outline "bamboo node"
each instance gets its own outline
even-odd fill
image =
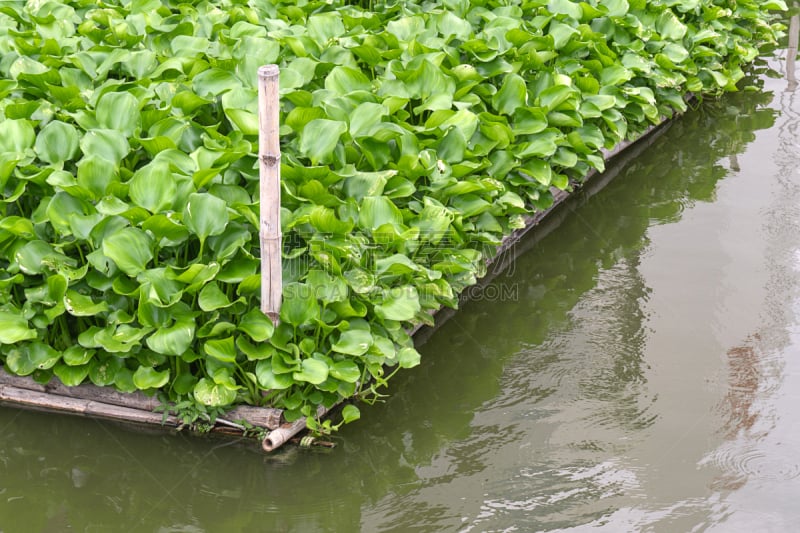
[[[278,65],[271,64],[269,65],[265,65],[260,67],[257,72],[260,78],[272,78],[278,76],[280,71]]]
[[[281,158],[280,153],[276,155],[270,154],[266,154],[261,157],[263,162],[269,167],[273,167],[277,165]]]

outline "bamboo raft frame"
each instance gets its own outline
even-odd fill
[[[31,376],[22,377],[9,374],[0,365],[0,405],[39,411],[74,415],[138,426],[157,427],[169,432],[183,429],[183,422],[175,415],[155,412],[163,404],[157,399],[141,392],[123,393],[110,388],[84,384],[74,387],[67,387],[54,378],[47,384],[39,384]],[[261,309],[274,323],[278,322],[282,290],[281,267],[280,188],[279,103],[279,70],[277,65],[267,65],[258,69],[259,117],[260,231],[262,292]],[[290,423],[285,420],[281,409],[267,407],[237,406],[216,420],[210,432],[231,436],[243,436],[246,430],[253,428],[267,432],[261,443],[261,449],[268,453],[280,447],[305,429],[305,417]],[[493,265],[495,275],[504,269],[515,256],[507,254],[519,241],[579,190],[586,190],[587,182],[597,176],[606,176],[594,190],[599,190],[618,173],[618,168],[601,174],[593,169],[569,192],[552,188],[554,199],[552,207],[525,217],[525,226],[504,237],[494,257],[487,259],[487,265]],[[665,118],[632,141],[622,141],[611,150],[602,150],[604,161],[609,162],[635,145],[640,148],[631,158],[652,143],[670,119]],[[428,336],[456,311],[440,307],[432,313],[440,319],[434,327],[418,324],[409,331],[416,341]],[[321,418],[329,412],[321,405],[316,414]],[[493,276],[489,275],[479,280],[479,284],[489,283]],[[499,258],[504,259],[498,264],[494,263]],[[557,225],[558,220],[546,232]]]

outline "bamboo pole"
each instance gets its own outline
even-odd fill
[[[261,288],[261,310],[277,325],[280,310],[282,289],[280,204],[280,157],[279,134],[279,69],[276,64],[259,67],[258,74],[260,201]]]
[[[120,392],[107,387],[99,387],[89,383],[73,387],[69,387],[54,379],[46,384],[37,383],[29,377],[22,377],[9,374],[0,369],[0,386],[6,385],[11,387],[49,395],[55,399],[55,405],[59,405],[57,397],[62,397],[122,407],[152,413],[161,405],[161,401],[154,397],[148,396],[138,391],[127,393]],[[243,405],[236,407],[225,413],[224,419],[218,418],[222,423],[242,420],[252,425],[272,430],[279,428],[283,422],[281,409]],[[160,421],[162,415],[158,414],[153,420]]]
[[[138,409],[108,404],[92,400],[73,398],[6,385],[0,383],[0,404],[8,403],[13,406],[48,412],[56,411],[95,418],[99,418],[112,421],[158,426],[168,425],[174,428],[178,425],[179,421],[175,416],[168,416],[165,421],[161,414],[145,411]]]
[[[278,428],[271,431],[267,434],[262,442],[262,448],[265,452],[269,453],[280,447],[306,428],[306,417],[302,417],[294,422],[284,424]],[[327,414],[329,410],[320,404],[317,409],[317,418],[321,418]]]
[[[798,52],[798,41],[800,38],[800,15],[795,14],[790,18],[788,48],[787,52],[786,71],[788,84],[787,91],[793,91],[797,88],[798,84],[795,71],[796,59]]]

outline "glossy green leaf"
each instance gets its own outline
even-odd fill
[[[152,163],[138,169],[129,182],[129,195],[134,204],[144,208],[152,213],[156,213],[171,209],[177,192],[177,185],[167,164],[163,163]]]
[[[274,331],[274,326],[271,320],[258,309],[254,308],[244,315],[238,323],[238,330],[245,332],[254,342],[263,342],[269,339],[272,335]]]
[[[33,339],[37,337],[36,331],[28,328],[28,322],[24,317],[19,314],[5,311],[0,311],[0,344],[14,344],[21,341]]]
[[[114,165],[118,165],[123,158],[130,152],[130,146],[126,137],[123,133],[115,130],[103,129],[94,129],[89,131],[81,138],[80,147],[85,156],[102,158]]]
[[[124,366],[123,359],[116,357],[108,357],[102,360],[96,358],[90,363],[89,378],[94,385],[101,386],[106,386],[114,384],[118,374]]]
[[[286,389],[294,384],[294,379],[291,374],[281,373],[275,374],[272,369],[272,365],[270,360],[262,360],[257,363],[255,372],[259,383],[265,390],[281,390]]]
[[[193,395],[198,402],[205,405],[215,407],[227,406],[234,402],[236,398],[236,392],[214,382],[206,378],[201,378],[194,387]]]
[[[64,299],[64,304],[67,312],[74,316],[93,316],[108,310],[108,305],[105,301],[95,302],[88,296],[79,293],[73,290],[67,290]]]
[[[515,74],[511,74],[506,76],[500,89],[492,98],[492,103],[496,110],[500,113],[511,115],[515,112],[517,108],[525,106],[527,95],[527,88],[523,78]]]
[[[360,356],[366,353],[372,345],[373,341],[372,336],[369,331],[359,330],[347,330],[341,334],[337,342],[333,344],[331,348],[337,352],[350,355]]]
[[[369,196],[363,198],[359,210],[358,225],[365,230],[373,231],[386,224],[394,225],[398,225],[402,223],[402,214],[392,201],[388,198],[384,196]]]
[[[319,305],[312,288],[305,284],[297,283],[291,283],[284,286],[283,299],[280,313],[281,320],[294,326],[300,326],[309,322],[319,316]]]
[[[205,241],[209,236],[221,234],[227,225],[228,221],[228,216],[227,207],[224,201],[208,193],[192,193],[189,196],[183,212],[183,221],[187,228],[193,233],[198,236],[201,242]]]
[[[195,323],[193,319],[186,318],[178,320],[171,326],[158,328],[153,334],[146,338],[146,344],[150,349],[159,354],[179,356],[185,352],[192,346],[195,336]]]
[[[385,292],[381,303],[376,305],[374,309],[377,316],[383,319],[389,320],[406,321],[414,318],[421,308],[418,294],[416,288],[409,286],[406,287],[394,288]]]
[[[412,347],[405,347],[400,349],[397,355],[398,364],[402,368],[411,368],[417,366],[420,362],[420,355],[418,351]]]
[[[162,387],[168,383],[170,375],[170,370],[157,371],[155,368],[140,366],[135,371],[133,375],[133,383],[139,390],[156,389]]]
[[[53,368],[54,373],[63,384],[70,387],[74,387],[80,385],[88,377],[90,369],[90,364],[83,364],[79,366],[69,366],[59,361]]]
[[[333,153],[342,136],[347,132],[348,128],[346,122],[324,119],[315,119],[306,124],[300,135],[300,140],[299,149],[301,153],[308,157],[313,165],[330,162]]]
[[[199,294],[198,303],[199,307],[204,311],[208,312],[231,306],[231,302],[216,282],[211,282],[203,287]]]
[[[10,350],[6,358],[6,364],[11,372],[18,375],[28,375],[37,370],[51,369],[61,358],[61,354],[50,346],[38,341],[25,344]],[[0,342],[4,342],[1,337]]]
[[[22,153],[27,149],[33,147],[36,137],[34,129],[28,120],[18,119],[7,119],[0,122],[0,152],[5,152]]]
[[[59,121],[51,121],[41,131],[37,137],[35,143],[35,150],[39,158],[48,163],[59,164],[73,158],[77,152],[79,145],[80,137],[77,129],[72,125]]]
[[[317,385],[323,382],[327,379],[329,373],[328,366],[325,362],[314,359],[304,359],[301,363],[301,368],[300,372],[295,372],[291,375],[295,381],[306,382]]]
[[[115,164],[102,157],[94,155],[90,155],[81,159],[77,166],[77,184],[89,191],[97,198],[104,196],[112,183],[119,182],[119,175]]]
[[[361,378],[361,370],[355,362],[351,360],[336,361],[329,371],[330,375],[335,378],[350,383],[355,383]]]
[[[224,363],[232,363],[236,361],[236,350],[233,336],[222,339],[211,339],[206,341],[204,345],[204,350],[206,354]]]
[[[137,228],[128,227],[106,237],[102,243],[103,254],[112,260],[118,268],[128,275],[134,277],[145,270],[148,263],[153,259],[152,240],[145,232]]]
[[[64,363],[71,366],[81,366],[90,362],[95,353],[93,350],[87,349],[78,345],[72,345],[63,352],[62,358]]]
[[[98,122],[101,127],[123,133],[128,136],[131,136],[137,128],[140,117],[138,110],[139,105],[137,100],[130,92],[109,92],[101,96],[97,103],[96,112],[96,117]]]
[[[359,419],[361,415],[359,408],[352,404],[346,404],[342,410],[342,418],[345,423],[350,423]]]

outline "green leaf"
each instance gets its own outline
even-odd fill
[[[301,371],[292,373],[293,380],[306,382],[317,385],[323,382],[327,379],[329,373],[328,366],[325,362],[315,359],[304,359],[301,363]]]
[[[215,407],[220,407],[229,405],[235,401],[236,397],[236,391],[229,389],[206,378],[201,378],[194,387],[193,395],[198,402],[204,405]]]
[[[14,258],[24,274],[39,274],[47,269],[60,264],[74,265],[74,261],[59,253],[48,243],[40,240],[34,240],[27,243],[16,251]]]
[[[274,331],[274,325],[272,321],[258,309],[254,308],[244,315],[238,324],[238,330],[245,332],[254,342],[263,342],[269,339],[272,335]]]
[[[194,340],[196,325],[194,319],[187,318],[178,320],[172,326],[159,328],[150,336],[146,340],[147,346],[156,353],[168,355],[180,356],[190,348]]]
[[[128,136],[132,136],[139,124],[140,117],[138,100],[129,92],[109,92],[102,95],[98,101],[95,112],[97,120],[100,126],[109,130],[113,130],[121,132]]]
[[[0,153],[4,152],[21,153],[27,149],[33,147],[36,136],[34,129],[28,120],[20,119],[8,119],[0,121]]]
[[[524,108],[520,107],[515,110],[513,122],[513,130],[516,135],[535,134],[540,132],[546,129],[548,125],[545,113],[539,109],[533,108]]]
[[[106,237],[102,243],[103,254],[112,260],[120,270],[133,278],[145,270],[148,263],[153,259],[152,240],[145,232],[137,228],[127,227]]]
[[[281,390],[289,388],[294,384],[294,380],[291,374],[287,373],[274,373],[272,369],[272,364],[270,360],[260,360],[256,365],[255,373],[260,386],[267,390]]]
[[[343,35],[346,31],[340,14],[333,12],[327,13],[322,13],[309,16],[306,25],[309,36],[321,45],[327,45],[330,40]]]
[[[397,357],[398,363],[401,368],[411,368],[417,366],[420,362],[420,356],[419,352],[415,349],[411,347],[404,347],[397,352]]]
[[[515,155],[520,158],[525,159],[533,156],[540,157],[547,157],[553,155],[557,150],[559,141],[563,138],[563,134],[559,131],[554,129],[549,129],[535,135],[531,141],[520,145],[519,149],[515,150]]]
[[[368,196],[363,198],[359,210],[359,216],[358,223],[361,228],[370,231],[374,231],[385,224],[389,224],[396,227],[402,223],[403,219],[402,214],[390,199],[384,196]]]
[[[35,341],[13,349],[9,352],[6,359],[6,363],[11,372],[18,375],[28,375],[37,370],[44,370],[52,368],[61,358],[61,354],[50,346],[39,341]]]
[[[204,348],[206,354],[224,363],[235,363],[237,354],[234,342],[234,337],[233,336],[222,339],[212,339],[205,341]]]
[[[74,387],[80,385],[85,380],[89,373],[90,369],[90,364],[83,364],[79,366],[70,366],[59,361],[53,368],[54,373],[63,384],[70,387]]]
[[[663,39],[676,41],[681,39],[687,34],[687,28],[670,9],[665,9],[656,21],[656,29]]]
[[[95,354],[94,350],[87,349],[78,345],[73,345],[65,350],[62,357],[64,363],[71,366],[80,366],[89,362]]]
[[[90,296],[83,295],[73,290],[67,290],[63,300],[67,312],[74,316],[93,316],[108,310],[108,306],[107,302],[103,301],[96,303],[92,300]]]
[[[389,113],[386,105],[369,102],[364,102],[359,104],[349,117],[349,129],[351,137],[354,138],[370,135],[375,127],[382,122],[383,117]]]
[[[517,108],[525,106],[527,95],[527,88],[524,79],[516,74],[510,74],[506,76],[500,89],[492,98],[492,104],[498,113],[510,115],[514,113]]]
[[[615,17],[624,17],[628,13],[629,9],[629,4],[627,0],[605,0],[602,5],[607,8],[608,12],[608,16]]]
[[[623,84],[633,77],[633,73],[628,69],[618,64],[617,64],[606,67],[601,71],[600,80],[602,85],[609,85],[614,86]]]
[[[167,213],[166,215],[160,214],[152,216],[142,223],[142,229],[152,233],[161,246],[172,246],[185,242],[189,234],[189,230],[173,217],[174,213]]]
[[[85,156],[89,157],[93,156],[102,158],[114,165],[118,165],[123,158],[130,152],[130,146],[126,137],[123,133],[115,130],[94,129],[87,132],[82,138],[80,142],[80,147]]]
[[[547,9],[550,13],[563,14],[580,21],[584,13],[580,5],[569,0],[549,0]]]
[[[89,191],[97,198],[104,196],[112,183],[119,182],[119,175],[115,164],[102,157],[94,155],[90,155],[82,158],[77,167],[77,184]]]
[[[271,358],[275,353],[276,349],[271,344],[263,343],[254,344],[247,339],[247,337],[241,335],[237,337],[235,342],[238,349],[243,352],[249,361],[256,361]]]
[[[349,423],[354,421],[360,419],[360,411],[357,406],[350,404],[346,404],[342,410],[342,415],[344,423]]]
[[[382,303],[375,305],[374,310],[376,315],[385,320],[389,320],[406,321],[414,318],[421,308],[418,294],[416,289],[412,286],[393,288],[384,292]]]
[[[280,313],[280,317],[282,321],[293,326],[300,326],[310,322],[319,316],[319,305],[311,287],[305,284],[299,283],[291,283],[284,286],[283,297]]]
[[[548,36],[552,36],[555,50],[560,50],[566,46],[572,38],[580,33],[577,29],[567,24],[561,23],[553,19],[550,24],[548,30]]]
[[[361,378],[361,370],[353,360],[336,361],[330,369],[330,375],[336,379],[350,383],[355,383]]]
[[[225,293],[221,290],[216,282],[212,282],[203,287],[199,294],[198,305],[204,311],[208,312],[231,306],[232,304]]]
[[[0,311],[0,344],[14,344],[24,340],[29,340],[37,337],[36,331],[28,328],[28,321],[20,314],[4,311]]]
[[[300,134],[300,138],[299,149],[300,153],[310,158],[312,165],[323,164],[330,162],[333,153],[342,136],[347,132],[348,127],[346,122],[324,119],[314,119],[305,126]]]
[[[229,218],[225,202],[216,196],[206,193],[193,193],[189,195],[188,200],[183,212],[183,222],[190,231],[198,236],[201,242],[205,242],[207,237],[220,234],[224,231],[228,223]]]
[[[168,164],[164,162],[153,162],[137,170],[129,182],[129,195],[134,204],[144,208],[152,213],[156,213],[171,209],[177,192],[177,185]]]
[[[359,330],[347,330],[341,334],[337,342],[332,345],[331,349],[337,352],[355,356],[360,356],[366,353],[372,345],[373,339],[369,331]]]
[[[102,360],[95,358],[91,361],[90,365],[89,378],[94,385],[101,386],[108,386],[114,384],[118,374],[124,366],[123,359],[119,357],[108,357]]]
[[[133,382],[136,387],[141,390],[153,389],[157,389],[162,387],[168,383],[170,375],[170,370],[158,371],[154,368],[151,367],[139,366],[135,371],[133,375]]]
[[[538,96],[540,106],[548,112],[555,109],[576,93],[575,89],[569,86],[563,85],[555,85],[542,91]]]
[[[69,124],[59,121],[51,121],[42,129],[36,139],[35,146],[35,150],[39,158],[47,163],[58,164],[73,158],[77,152],[79,145],[80,137],[76,128]]]
[[[324,85],[326,89],[344,96],[356,91],[371,91],[372,87],[368,78],[359,70],[343,66],[336,66],[330,72],[325,79]]]
[[[192,85],[194,92],[201,97],[215,97],[223,93],[236,89],[241,88],[242,84],[231,72],[217,68],[212,68],[202,72],[193,78]]]
[[[523,167],[520,170],[543,185],[549,186],[552,178],[552,171],[550,166],[547,162],[537,159],[532,159],[527,161]]]
[[[349,221],[343,221],[338,218],[334,210],[323,206],[315,206],[310,215],[310,222],[313,227],[322,233],[334,235],[335,234],[344,235],[348,234],[352,231],[354,224]]]

